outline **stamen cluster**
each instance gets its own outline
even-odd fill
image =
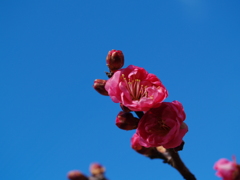
[[[127,68],[121,69],[115,72],[111,78],[106,82],[105,88],[112,100],[116,103],[121,103],[128,108],[133,111],[147,111],[154,107],[158,107],[161,103],[168,95],[168,93],[166,89],[159,79],[158,79],[156,75],[148,73],[145,69],[130,64]]]

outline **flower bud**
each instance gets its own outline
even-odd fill
[[[105,168],[101,165],[97,163],[92,163],[90,166],[90,172],[92,175],[96,175],[103,174],[105,172]]]
[[[124,56],[122,52],[123,51],[117,50],[113,50],[109,51],[107,56],[106,59],[107,66],[109,67],[110,72],[114,72],[123,67],[124,63]]]
[[[93,86],[96,91],[102,95],[108,96],[108,93],[105,89],[105,85],[107,81],[108,80],[95,79],[94,84]]]
[[[74,171],[70,171],[67,176],[69,180],[88,180],[88,178],[79,171],[77,170],[72,170]]]
[[[116,122],[115,122],[117,126],[121,129],[126,130],[131,130],[136,129],[138,125],[139,119],[135,117],[129,112],[125,112],[121,111],[122,112],[119,112],[118,116],[117,114]]]

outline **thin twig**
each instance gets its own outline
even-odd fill
[[[196,180],[195,176],[193,175],[185,165],[181,159],[178,153],[178,152],[173,149],[167,149],[167,151],[169,154],[171,158],[168,163],[169,164],[173,167],[183,176],[185,180]]]

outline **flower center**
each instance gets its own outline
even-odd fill
[[[170,128],[171,127],[167,126],[163,120],[159,120],[158,122],[159,126],[159,130],[163,136],[164,135],[165,135],[169,132]]]
[[[128,90],[133,101],[134,100],[139,100],[143,97],[147,97],[148,95],[148,93],[146,89],[149,86],[144,86],[141,84],[141,80],[139,79],[133,79],[131,80],[126,78],[124,74],[122,74],[122,77],[126,85],[126,87]],[[153,97],[151,96],[149,97],[153,99]]]
[[[155,133],[161,136],[165,136],[170,131],[170,127],[166,125],[164,121],[162,120],[158,120],[157,123],[159,124],[154,124],[154,126],[153,126],[147,130],[148,133],[152,133],[155,134]]]

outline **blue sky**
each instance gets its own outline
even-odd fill
[[[170,180],[183,179],[176,170],[164,164],[159,160],[151,160],[136,153],[130,148],[130,139],[134,131],[125,131],[118,129],[115,125],[115,118],[120,110],[119,106],[111,101],[109,97],[104,97],[95,92],[92,87],[94,79],[107,79],[104,72],[108,70],[105,64],[105,58],[109,50],[116,49],[122,50],[125,56],[125,67],[131,64],[145,68],[148,72],[156,74],[161,80],[168,90],[169,96],[165,101],[179,100],[183,105],[187,116],[186,122],[190,128],[184,139],[186,143],[185,148],[181,153],[182,159],[199,180],[218,180],[212,167],[219,158],[230,158],[235,154],[240,164],[239,122],[240,118],[239,104],[240,100],[239,92],[240,42],[240,2],[236,0],[229,1],[197,0],[178,0],[160,1],[126,0],[106,1],[88,0],[28,1],[0,0],[0,162],[0,179],[39,180],[48,179],[55,180],[65,180],[67,171],[77,168],[87,174],[89,163],[96,162],[102,163],[107,169],[106,177],[113,180],[155,180],[166,179]]]

